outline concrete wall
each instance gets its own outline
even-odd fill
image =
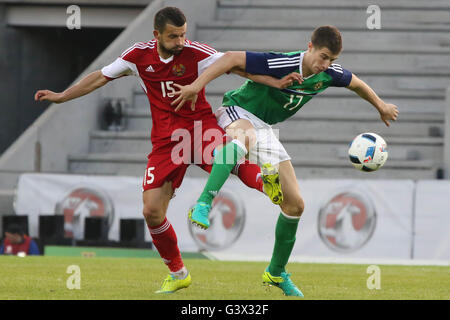
[[[11,28],[1,24],[0,29],[0,73],[9,76],[0,78],[0,85],[6,94],[0,95],[0,127],[2,128],[0,138],[0,154],[36,120],[49,105],[49,103],[43,103],[37,104],[33,99],[34,92],[41,87],[56,91],[64,90],[104,49],[120,33],[121,29],[105,29],[101,30],[87,29],[72,31],[60,28]]]

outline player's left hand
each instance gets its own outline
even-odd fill
[[[179,96],[171,103],[171,107],[177,105],[175,109],[175,113],[176,112],[181,109],[186,102],[190,100],[191,102],[191,110],[195,112],[195,106],[198,96],[198,91],[191,85],[182,86],[178,84],[174,83],[173,85],[179,89],[179,91],[174,92],[174,96]]]
[[[397,106],[393,104],[388,104],[383,102],[383,104],[380,108],[380,111],[379,109],[381,120],[387,125],[385,126],[390,126],[389,120],[390,121],[396,121],[399,113]]]
[[[279,89],[284,89],[294,84],[294,82],[298,82],[300,85],[303,81],[303,77],[300,74],[296,72],[293,72],[285,76],[279,80]]]

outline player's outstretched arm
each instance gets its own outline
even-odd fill
[[[195,103],[197,95],[207,84],[218,77],[234,68],[245,69],[246,53],[245,51],[228,51],[204,71],[194,82],[189,85],[183,86],[176,84],[172,84],[180,90],[174,93],[174,94],[179,96],[171,103],[172,107],[176,105],[175,111],[178,111],[187,101],[191,100],[191,109],[195,110]]]
[[[363,81],[353,74],[350,84],[346,87],[356,93],[361,97],[370,103],[379,111],[381,120],[388,126],[390,125],[389,121],[396,121],[399,113],[397,106],[393,104],[389,104],[384,102],[375,92],[372,88]]]
[[[34,97],[35,101],[48,101],[56,103],[61,103],[83,96],[108,83],[108,79],[105,78],[100,70],[98,70],[89,74],[80,80],[79,82],[62,92],[58,93],[48,90],[39,90],[36,92]]]
[[[234,68],[230,71],[241,76],[249,79],[255,82],[259,83],[279,89],[284,89],[290,86],[295,82],[298,82],[300,85],[303,81],[302,77],[298,72],[293,72],[287,75],[280,79],[271,76],[251,74],[246,72],[243,70],[236,68]]]

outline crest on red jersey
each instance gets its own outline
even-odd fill
[[[186,70],[185,66],[182,64],[176,64],[172,67],[172,71],[173,75],[178,76],[183,76]]]

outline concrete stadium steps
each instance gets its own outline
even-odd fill
[[[263,26],[266,28],[270,27],[274,29],[289,29],[289,28],[310,30],[312,32],[315,27],[323,25],[334,25],[340,30],[365,30],[366,32],[387,31],[404,31],[415,32],[419,31],[432,32],[442,32],[449,31],[450,27],[445,20],[448,19],[448,13],[441,10],[436,10],[436,12],[426,12],[431,19],[436,13],[439,14],[437,21],[423,21],[410,19],[407,21],[395,20],[396,13],[392,13],[393,19],[384,18],[382,13],[381,25],[381,29],[369,29],[367,26],[368,14],[360,9],[344,11],[341,10],[328,13],[321,9],[307,9],[298,19],[302,20],[288,19],[244,19],[240,16],[235,20],[228,20],[216,21],[212,24],[208,23],[199,24],[199,27],[220,27],[224,29],[241,28],[247,28],[251,29]],[[278,13],[283,16],[284,12],[279,10],[273,10],[274,14]],[[398,14],[408,16],[408,13],[404,12]],[[294,11],[286,9],[292,14]],[[337,12],[341,16],[335,16]],[[247,14],[253,13],[249,11]],[[354,14],[358,14],[357,18]],[[374,20],[369,19],[369,22]]]
[[[280,138],[287,151],[294,160],[299,159],[329,159],[344,159],[348,160],[348,151],[349,145],[354,137],[344,136],[342,137],[335,137],[327,139],[320,137],[300,137],[296,139],[286,139]],[[412,161],[410,162],[425,160],[434,162],[434,159],[442,158],[442,146],[443,142],[442,138],[402,138],[383,136],[388,145],[389,161]]]
[[[124,153],[126,154],[131,153],[140,154],[144,157],[152,151],[152,144],[150,138],[150,133],[146,131],[126,131],[122,132],[100,131],[95,131],[90,133],[90,146],[89,151],[93,153]]]
[[[215,48],[226,48],[242,50],[257,50],[270,46],[270,50],[278,50],[286,48],[302,49],[309,42],[313,27],[304,28],[287,25],[268,25],[264,23],[236,22],[224,29],[223,24],[219,23],[202,24],[198,26],[197,33],[198,41],[207,43]],[[345,51],[399,52],[438,52],[442,50],[450,51],[450,33],[446,30],[416,30],[402,29],[376,30],[360,29],[340,28],[343,38],[343,46]]]
[[[295,120],[302,120],[313,121],[318,120],[341,121],[375,122],[375,126],[380,126],[385,129],[384,125],[380,120],[378,112],[368,103],[362,100],[355,94],[347,98],[340,98],[329,97],[325,92],[308,103],[288,121]],[[400,111],[399,120],[389,128],[387,128],[390,134],[399,135],[391,131],[403,130],[405,134],[409,134],[411,129],[410,123],[414,123],[414,135],[430,135],[430,130],[433,130],[431,135],[439,135],[435,132],[441,132],[443,135],[443,125],[444,121],[442,113],[443,101],[439,100],[417,99],[409,99],[389,99],[388,101],[397,105]],[[135,101],[142,101],[133,108],[127,108],[124,113],[126,118],[126,126],[128,130],[135,131],[147,131],[150,136],[151,120],[151,115],[145,95],[139,93],[135,95]],[[211,105],[214,111],[221,105],[223,94],[206,96]],[[422,133],[418,134],[419,129]]]
[[[432,179],[436,178],[437,167],[432,161],[426,160],[413,160],[415,161],[389,159],[385,166],[376,172],[372,173],[361,172],[353,168],[349,160],[344,158],[322,159],[298,158],[292,160],[297,177],[306,179],[321,178],[325,177],[330,178],[379,179]],[[71,173],[78,174],[93,174],[143,176],[147,159],[139,154],[88,154],[88,155],[69,156],[69,168]],[[190,172],[197,172],[196,176],[201,175],[201,170],[190,170]]]
[[[297,0],[279,0],[275,2],[268,0],[218,0],[219,7],[235,5],[237,6],[244,5],[252,7],[267,6],[276,8],[283,7],[288,7],[299,6],[335,9],[355,8],[356,7],[365,8],[373,2],[369,0],[341,0],[338,2],[332,2],[325,0],[303,0],[300,2]],[[377,4],[383,8],[398,8],[398,10],[410,10],[415,8],[419,8],[425,10],[437,7],[441,9],[449,8],[450,6],[447,0],[431,0],[427,1],[423,0],[398,0],[394,1],[388,0],[378,0]]]
[[[128,108],[131,110],[132,109],[140,109],[138,110],[146,109],[149,115],[150,115],[150,107],[148,98],[146,94],[142,89],[139,89],[135,91],[133,95],[133,100],[132,107]]]
[[[379,96],[385,100],[388,99],[415,99],[436,100],[440,100],[444,101],[445,97],[445,92],[442,90],[423,90],[418,89],[402,90],[387,88],[382,90],[374,88]],[[316,96],[319,97],[325,96],[329,97],[338,98],[353,98],[356,94],[350,90],[343,88],[334,87],[330,87],[325,91]],[[213,82],[211,82],[207,89],[208,94],[213,95],[223,95],[223,91],[220,86]]]
[[[409,53],[369,52],[362,54],[358,52],[347,51],[344,46],[344,50],[335,63],[341,64],[345,68],[349,69],[356,74],[363,73],[368,74],[403,75],[401,76],[410,75],[416,76],[419,75],[426,75],[435,76],[444,75],[448,76],[450,73],[450,54],[432,53],[427,54],[411,52]]]
[[[429,54],[410,52],[411,53],[379,52],[369,52],[362,54],[359,52],[349,51],[344,46],[344,51],[335,62],[348,69],[356,74],[373,75],[378,75],[415,76],[424,75],[440,77],[441,76],[449,76],[450,72],[450,54],[446,53],[429,53]],[[305,50],[307,45],[299,43],[292,51]],[[230,48],[216,48],[217,50],[225,52]],[[247,47],[242,47],[237,50],[247,50]],[[267,51],[273,51],[275,48],[267,48]],[[231,76],[223,75],[222,77],[226,78]],[[259,51],[265,51],[261,49]]]
[[[356,135],[363,132],[378,132],[374,130],[362,130],[351,133],[336,132],[332,135],[316,134],[317,130],[308,130],[292,121],[279,129],[279,136],[281,141],[292,158],[302,157],[319,158],[347,158],[347,153],[349,144]],[[90,152],[93,154],[103,154],[105,157],[97,157],[91,158],[92,162],[101,161],[109,155],[113,158],[120,155],[137,154],[144,158],[151,150],[151,143],[148,134],[144,131],[115,133],[111,132],[98,131],[91,133],[91,147]],[[394,136],[382,134],[388,144],[388,149],[390,153],[390,158],[401,160],[421,160],[426,159],[430,160],[442,158],[443,137],[422,137]],[[322,122],[322,127],[327,124]]]
[[[125,124],[127,130],[134,131],[146,131],[149,138],[150,134],[152,125],[152,119],[150,109],[147,98],[145,94],[134,95],[136,96],[141,96],[146,99],[135,98],[135,101],[139,100],[140,102],[131,108],[127,108],[124,110]]]
[[[276,124],[273,127],[280,129],[281,133],[290,136],[294,136],[298,133],[313,133],[320,136],[327,135],[323,130],[323,126],[329,124],[335,124],[333,134],[349,134],[366,131],[377,132],[382,135],[401,136],[406,136],[410,135],[420,137],[439,136],[443,136],[444,130],[444,120],[440,114],[434,113],[401,113],[398,122],[391,122],[391,126],[387,127],[380,119],[378,112],[374,109],[358,107],[364,111],[353,112],[343,109],[340,113],[337,108],[328,113],[321,110],[315,106],[310,108],[306,105],[292,117],[282,123]],[[102,138],[104,137],[121,139],[128,138],[149,139],[150,135],[151,119],[149,112],[145,108],[127,110],[127,132],[101,131],[96,131],[91,134],[91,138]]]
[[[379,113],[367,102],[363,101],[360,97],[355,94],[345,97],[336,97],[325,92],[325,93],[316,97],[301,108],[301,112],[299,112],[295,115],[310,113],[319,113],[325,116],[332,114],[349,114],[372,113],[377,115]],[[387,96],[382,96],[385,101],[392,103],[398,106],[400,113],[400,117],[408,113],[415,113],[419,114],[424,113],[432,113],[441,118],[443,122],[444,117],[443,113],[444,107],[444,100],[433,97],[433,99],[426,97],[415,97],[407,96],[400,98],[394,98]],[[215,110],[222,105],[223,94],[207,94],[207,98],[213,109]]]
[[[400,112],[399,119],[388,128],[380,121],[378,112],[368,103],[349,90],[338,88],[330,88],[316,97],[290,119],[274,127],[279,128],[280,139],[291,156],[298,179],[331,178],[379,179],[435,179],[443,157],[444,109],[445,88],[450,85],[450,4],[447,0],[398,0],[394,2],[383,0],[377,2],[381,9],[381,30],[370,30],[366,27],[368,1],[346,0],[331,3],[327,0],[287,0],[273,1],[219,0],[215,20],[209,23],[201,22],[197,27],[195,40],[209,44],[220,51],[235,50],[274,51],[288,52],[305,49],[315,25],[333,24],[340,28],[343,35],[344,51],[336,62],[353,72],[375,89],[378,95],[386,101],[398,105]],[[84,174],[118,174],[142,176],[151,147],[150,135],[152,123],[148,99],[142,91],[137,91],[131,108],[124,110],[126,132],[92,131],[89,154],[69,156],[69,172]],[[348,145],[355,136],[363,132],[375,132],[381,134],[388,143],[389,158],[384,167],[373,173],[361,172],[353,168],[348,158]],[[235,89],[244,83],[245,79],[235,75],[225,75],[213,81],[206,87],[207,97],[214,111],[220,106],[224,92]],[[191,166],[187,175],[206,176],[202,170]]]
[[[344,121],[348,120],[369,122],[368,121],[381,122],[378,111],[370,105],[366,105],[363,101],[359,100],[362,105],[356,104],[353,106],[349,104],[342,107],[336,104],[337,105],[325,106],[322,110],[319,105],[316,105],[310,102],[311,108],[308,108],[308,104],[301,108],[302,112],[298,112],[286,121],[295,120],[300,120],[304,119],[309,120],[321,120],[326,119],[332,121]],[[411,123],[419,123],[439,126],[444,124],[443,114],[431,112],[403,112],[401,115],[401,121],[391,122],[397,125],[403,125]],[[342,99],[344,104],[348,101],[353,101],[348,99]]]
[[[88,153],[90,154],[74,155],[69,156],[69,172],[75,174],[84,174],[88,175],[92,174],[99,175],[122,175],[143,177],[147,163],[147,156],[139,153],[130,153],[126,154],[122,153],[113,154],[95,153]],[[207,174],[201,169],[192,164],[188,169],[187,174],[192,177],[207,177]]]
[[[420,76],[412,75],[407,76],[395,75],[376,75],[361,73],[354,73],[361,79],[369,85],[377,92],[379,92],[379,96],[388,96],[390,95],[407,96],[411,95],[415,97],[422,96],[427,96],[431,98],[437,98],[444,99],[445,90],[450,84],[450,74],[445,76],[440,76],[424,75]],[[221,93],[238,88],[247,80],[232,74],[226,76],[222,76],[214,80],[207,85],[206,90],[207,94],[216,93]],[[318,95],[326,95],[332,93],[349,96],[356,94],[345,88],[330,87]]]
[[[141,153],[136,154],[130,153],[122,153],[117,154],[111,153],[95,153],[72,155],[68,156],[69,166],[69,172],[76,174],[88,174],[111,175],[120,175],[143,176],[146,167],[147,161],[146,155]]]
[[[301,179],[321,179],[325,178],[336,179],[368,179],[372,180],[377,179],[410,179],[414,180],[423,179],[436,179],[437,173],[437,167],[430,161],[423,161],[419,162],[415,161],[411,163],[406,161],[388,161],[382,168],[375,172],[363,172],[356,169],[347,161],[343,159],[341,161],[327,160],[321,161],[293,159],[293,165],[297,178],[300,179],[300,187],[301,185]]]
[[[422,90],[404,90],[400,91],[384,90],[376,93],[387,102],[398,105],[400,113],[437,113],[444,119],[444,92],[441,90],[426,91]],[[324,114],[343,113],[358,113],[367,111],[372,112],[374,109],[371,105],[349,90],[342,88],[330,88],[318,95],[304,106],[302,108],[302,114],[312,109],[316,112],[323,112]],[[242,80],[234,79],[227,84],[227,88],[220,88],[219,83],[212,86],[214,82],[206,88],[207,99],[214,111],[222,104],[223,95],[228,89],[231,90],[238,88],[239,84],[243,83]],[[134,106],[130,108],[128,118],[131,119],[138,118],[143,115],[150,117],[150,109],[148,99],[144,92],[139,91],[134,94]],[[225,77],[236,77],[234,76],[222,76]],[[219,78],[213,81],[219,81]],[[148,122],[149,126],[152,123]],[[236,85],[236,87],[231,86]]]
[[[301,50],[305,50],[307,47],[307,42],[304,42],[295,40],[279,45],[271,45],[271,42],[266,41],[261,43],[245,43],[244,41],[238,42],[223,42],[217,41],[207,43],[219,52],[234,51],[248,51],[267,52],[271,51],[282,52],[289,52]],[[425,46],[421,47],[416,47],[412,49],[406,49],[391,47],[387,44],[384,46],[377,47],[376,50],[364,47],[365,46],[354,46],[352,49],[347,46],[343,47],[343,53],[348,54],[373,54],[371,53],[380,54],[392,54],[407,55],[411,54],[432,55],[438,55],[442,56],[450,54],[450,46],[436,47],[429,47]],[[336,63],[340,63],[341,60],[337,60]]]
[[[302,115],[300,110],[296,115],[297,117],[289,119],[272,127],[279,129],[281,139],[289,137],[295,140],[297,136],[304,134],[314,135],[322,137],[349,135],[357,134],[363,132],[374,132],[384,136],[422,137],[439,136],[443,136],[443,122],[436,122],[433,117],[429,122],[423,116],[421,121],[416,117],[409,117],[412,115],[403,115],[401,121],[394,122],[388,127],[382,122],[376,114],[330,115],[325,118],[321,114],[316,115],[312,114]]]
[[[400,109],[400,111],[425,112],[444,112],[445,87],[450,85],[450,76],[413,75],[405,76],[398,75],[368,74],[361,72],[356,75],[370,85],[377,93],[382,98],[388,102],[395,103]],[[206,88],[207,98],[215,111],[221,104],[223,95],[226,91],[233,90],[241,86],[247,80],[243,78],[235,75],[225,75],[213,80]],[[353,105],[358,102],[350,102],[356,99],[363,106],[365,104],[371,108],[369,104],[363,101],[353,92],[345,88],[339,88],[331,87],[318,95],[312,101],[305,105],[305,108],[312,104],[323,98],[336,99],[335,103],[341,105]],[[134,96],[134,106],[136,109],[147,108],[149,115],[150,113],[149,103],[146,95],[142,92],[137,92]],[[337,101],[344,98],[349,98],[351,100]]]
[[[220,1],[217,12],[217,20],[226,21],[281,21],[287,24],[314,26],[330,24],[340,27],[355,27],[366,28],[366,21],[371,14],[366,12],[370,2],[355,1],[351,2],[343,1],[336,2],[322,1],[262,1],[256,2]],[[382,28],[402,27],[427,29],[432,28],[448,28],[449,14],[449,4],[444,2],[433,2],[423,1],[413,4],[407,2],[399,3],[399,1],[381,4],[378,0],[376,4],[380,6]]]

